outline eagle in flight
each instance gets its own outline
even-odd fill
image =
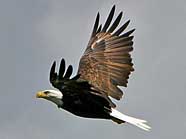
[[[98,12],[91,36],[86,49],[83,55],[80,60],[79,65],[78,73],[73,77],[71,77],[73,70],[72,66],[70,64],[66,69],[65,61],[66,60],[62,59],[60,65],[58,74],[55,70],[56,64],[55,60],[51,68],[49,80],[52,85],[57,90],[49,90],[39,91],[36,95],[37,98],[43,98],[52,102],[56,104],[58,107],[70,112],[78,116],[89,118],[109,119],[119,124],[124,123],[129,123],[149,132],[150,128],[146,123],[146,121],[128,116],[121,113],[115,109],[116,105],[112,102],[111,97],[119,101],[122,97],[123,93],[118,86],[122,86],[127,87],[128,80],[130,73],[134,71],[131,55],[130,53],[133,49],[133,36],[131,36],[135,29],[133,29],[127,32],[124,32],[128,25],[130,21],[129,20],[116,30],[122,17],[123,12],[120,12],[115,21],[111,24],[114,15],[115,9],[115,4],[112,8],[104,25],[99,24],[99,20],[100,16]]]

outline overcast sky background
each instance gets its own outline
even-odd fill
[[[182,139],[186,137],[186,49],[185,43],[186,37],[186,0],[107,0],[103,1],[97,0],[92,1],[88,0],[69,1],[59,0],[0,0],[0,88],[0,138],[3,139],[66,139],[70,138],[93,139],[105,138],[110,139],[114,138],[121,139],[173,139],[177,138]],[[128,124],[118,125],[110,121],[104,120],[93,120],[80,118],[62,110],[60,110],[53,104],[43,100],[35,99],[35,93],[40,90],[52,88],[48,80],[49,70],[53,61],[57,60],[59,64],[61,58],[64,57],[68,64],[72,64],[77,72],[78,63],[89,39],[97,12],[100,11],[102,23],[105,20],[113,4],[116,4],[116,13],[124,11],[123,23],[129,19],[132,19],[128,29],[136,28],[134,42],[134,50],[132,54],[135,68],[135,72],[130,77],[128,88],[124,88],[125,94],[123,99],[117,103],[117,109],[126,114],[136,117],[146,119],[153,128],[149,133]]]

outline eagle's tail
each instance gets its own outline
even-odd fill
[[[113,121],[118,123],[122,123],[126,122],[136,126],[144,130],[148,131],[152,128],[146,124],[147,122],[147,121],[131,117],[123,114],[116,110],[117,109],[112,108],[112,112],[109,114],[113,117],[112,119]]]

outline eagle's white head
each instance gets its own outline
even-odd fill
[[[63,105],[63,101],[62,100],[63,96],[62,92],[55,90],[43,90],[45,91],[41,91],[37,92],[36,97],[38,98],[42,98],[50,101],[54,103],[59,107],[61,107]]]

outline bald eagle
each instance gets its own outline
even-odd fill
[[[122,17],[123,12],[120,12],[115,21],[111,24],[114,15],[115,9],[115,4],[111,10],[105,23],[103,27],[99,24],[99,20],[100,16],[98,12],[93,29],[88,45],[83,55],[80,60],[79,65],[78,73],[73,77],[71,77],[73,70],[72,66],[70,64],[67,69],[64,58],[61,61],[58,74],[55,69],[56,62],[53,63],[50,72],[50,76],[49,80],[52,85],[57,90],[49,90],[39,91],[36,95],[37,98],[43,98],[52,102],[56,104],[58,107],[70,112],[78,116],[89,118],[109,119],[119,124],[124,123],[129,123],[147,131],[151,128],[147,125],[145,120],[134,118],[123,114],[116,110],[116,105],[112,102],[111,98],[118,100],[120,100],[123,94],[123,93],[118,86],[122,86],[127,87],[129,75],[134,70],[130,53],[133,49],[133,36],[131,36],[135,29],[125,32],[124,31],[127,27],[130,21],[130,20],[123,24],[120,28],[115,31]]]

